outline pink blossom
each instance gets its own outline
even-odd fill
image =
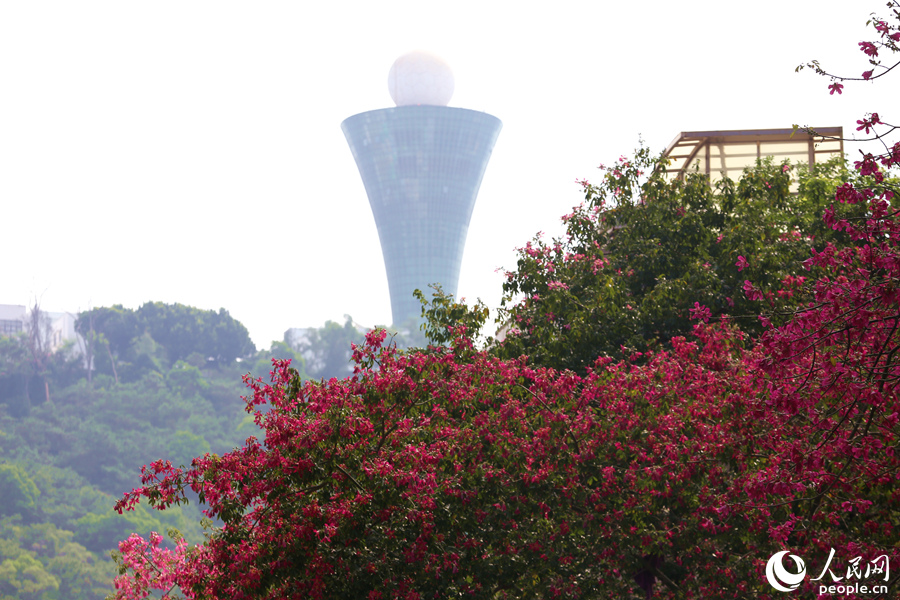
[[[880,119],[878,113],[872,113],[869,118],[861,120],[857,120],[858,127],[855,129],[858,131],[865,129],[865,133],[868,134],[872,128],[873,129],[876,124],[880,123]]]
[[[744,268],[749,267],[749,263],[745,258],[744,256],[740,255],[739,256],[736,265],[741,272]]]
[[[854,164],[855,168],[859,171],[861,176],[872,175],[878,172],[879,168],[872,154],[866,154],[861,161],[855,161]]]
[[[708,323],[711,316],[711,312],[709,308],[705,306],[699,304],[699,302],[694,302],[694,308],[690,309],[690,316],[691,320],[700,320],[705,323]]]
[[[876,46],[870,42],[860,42],[859,44],[860,48],[863,52],[869,56],[874,57],[878,56],[878,51]]]
[[[829,85],[830,95],[832,95],[836,92],[840,95],[844,86],[843,84],[835,82]]]
[[[748,299],[752,301],[757,300],[761,300],[763,297],[761,292],[753,286],[753,285],[749,280],[745,280],[743,287],[744,292]]]

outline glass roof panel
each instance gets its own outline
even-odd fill
[[[802,144],[777,142],[760,142],[760,151],[762,156],[782,156],[780,155],[789,156],[799,155],[808,156],[808,140],[804,139]]]
[[[815,148],[817,152],[833,152],[837,153],[842,151],[842,142],[839,140],[826,140],[815,143]]]

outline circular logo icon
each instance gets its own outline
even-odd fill
[[[766,577],[770,585],[775,589],[782,592],[788,592],[797,589],[806,575],[806,568],[803,560],[798,556],[791,554],[789,556],[795,563],[798,569],[798,573],[791,573],[785,567],[782,561],[784,555],[789,554],[789,551],[782,551],[773,555],[768,561],[766,567]]]

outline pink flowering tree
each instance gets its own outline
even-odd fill
[[[697,324],[694,343],[676,337],[671,353],[652,354],[641,366],[600,359],[582,376],[495,358],[473,350],[464,336],[455,347],[405,355],[383,346],[384,332],[373,332],[356,352],[357,373],[348,380],[302,384],[286,363],[276,363],[271,385],[252,380],[248,405],[265,436],[223,457],[207,456],[180,470],[160,460],[144,472],[143,487],[125,495],[118,508],[127,509],[142,498],[161,509],[183,500],[190,487],[224,523],[203,546],[165,553],[133,537],[120,546],[122,573],[116,584],[118,598],[138,598],[151,589],[179,591],[187,598],[607,598],[703,598],[766,597],[770,590],[762,576],[767,558],[787,545],[797,555],[823,561],[830,547],[842,553],[832,569],[839,573],[851,558],[897,557],[895,546],[897,395],[868,396],[865,414],[853,407],[857,381],[850,377],[815,386],[799,378],[809,370],[809,353],[793,351],[772,373],[757,367],[771,362],[761,347],[747,352],[743,335],[734,328]],[[778,391],[783,379],[802,392],[802,400],[793,403]],[[840,347],[818,350],[828,365],[844,351]],[[772,334],[776,339],[798,334],[787,329]],[[858,354],[877,354],[877,348],[866,346]]]

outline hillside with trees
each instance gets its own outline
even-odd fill
[[[76,326],[93,366],[70,345],[51,353],[49,345],[31,338],[43,335],[39,328],[28,327],[22,335],[0,339],[0,597],[21,600],[36,598],[95,599],[109,594],[115,570],[107,554],[134,531],[144,535],[176,528],[195,543],[203,540],[200,509],[193,505],[170,513],[142,510],[122,516],[112,509],[120,491],[138,485],[141,467],[163,456],[185,466],[195,457],[210,452],[224,454],[241,445],[255,427],[244,411],[242,375],[248,373],[268,379],[272,359],[291,359],[302,374],[304,359],[283,343],[274,341],[270,349],[257,352],[244,326],[224,311],[201,310],[190,306],[154,302],[132,310],[121,306],[101,307],[79,314]],[[40,308],[29,313],[40,323]]]
[[[209,453],[227,454],[257,430],[241,398],[247,391],[243,375],[269,380],[273,359],[290,359],[304,380],[341,377],[352,371],[350,344],[365,341],[349,319],[344,326],[329,322],[320,328],[310,328],[308,340],[296,350],[283,341],[273,341],[268,349],[256,350],[245,327],[225,310],[204,310],[185,305],[149,302],[133,310],[117,304],[79,313],[75,326],[82,343],[50,350],[45,318],[39,306],[32,307],[24,333],[0,338],[0,598],[21,600],[42,598],[95,599],[109,594],[115,569],[107,557],[128,534],[176,529],[194,544],[203,541],[202,513],[196,503],[175,511],[160,512],[143,509],[121,516],[112,509],[121,491],[139,485],[141,467],[163,456],[177,465],[189,466],[193,458]],[[309,376],[303,352],[311,356]]]

